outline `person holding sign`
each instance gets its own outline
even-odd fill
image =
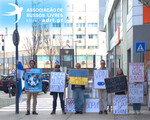
[[[106,89],[98,89],[99,101],[100,99],[99,107],[100,109],[99,114],[103,114],[104,111],[104,114],[107,114],[107,103],[108,105],[107,100],[108,102],[107,98],[108,100],[108,95]],[[108,68],[105,67],[105,61],[103,60],[100,61],[101,66],[100,70],[108,70],[109,71],[108,73],[110,78],[110,71],[108,69]]]
[[[116,76],[124,76],[123,70],[120,68],[118,68]],[[118,92],[114,94],[116,95],[125,95],[126,93],[124,90],[123,92]]]
[[[38,115],[38,113],[36,112],[37,98],[37,94],[39,93],[35,92],[29,93],[28,91],[27,96],[27,110],[26,115],[30,115],[30,106],[31,96],[33,96],[33,110],[32,114],[34,115]],[[29,69],[35,68],[35,61],[34,60],[30,60],[29,62],[30,68]],[[23,80],[25,77],[25,75],[23,75]],[[25,72],[26,72],[26,71],[25,70]]]
[[[53,95],[53,109],[51,113],[51,115],[55,114],[56,113],[57,101],[58,93],[59,95],[60,100],[62,111],[63,114],[66,114],[64,106],[64,99],[63,101],[64,92],[52,92],[49,94]],[[55,72],[61,72],[60,69],[60,65],[56,64],[58,65],[55,65]]]
[[[72,85],[73,94],[75,107],[75,114],[82,114],[83,113],[84,101],[84,92],[85,86],[83,85]],[[76,67],[77,70],[81,68],[81,64],[79,62],[78,64],[77,62]]]
[[[137,114],[141,114],[140,109],[141,111],[141,103],[133,103],[133,109],[135,116]],[[137,84],[141,84],[141,82],[134,82],[135,87]]]

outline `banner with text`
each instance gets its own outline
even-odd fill
[[[128,114],[128,99],[127,95],[114,95],[113,98],[113,114]]]
[[[143,103],[144,99],[144,91],[143,84],[139,84],[133,85],[135,84],[129,84],[129,103]]]
[[[130,83],[137,82],[144,82],[144,63],[129,63],[129,81]]]
[[[50,92],[64,92],[65,86],[65,73],[63,72],[51,72],[50,86]]]
[[[69,73],[70,79],[69,80],[69,84],[78,85],[88,85],[88,71],[86,70],[70,70],[70,75]]]
[[[101,89],[106,89],[105,83],[104,79],[109,77],[108,73],[109,75],[108,70],[94,70],[94,88]]]

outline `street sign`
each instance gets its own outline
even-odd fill
[[[144,53],[145,51],[145,42],[136,42],[136,53]]]
[[[20,40],[19,34],[17,30],[14,30],[13,35],[13,42],[16,47],[19,43],[19,38]]]

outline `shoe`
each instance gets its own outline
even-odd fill
[[[66,114],[66,112],[64,111],[62,111],[62,114]]]
[[[78,112],[79,114],[83,114],[83,112]]]
[[[104,114],[108,114],[106,109],[104,112]]]
[[[99,114],[103,114],[103,111],[100,111]]]
[[[132,114],[137,115],[137,113],[134,109],[134,113]]]
[[[32,113],[33,115],[37,115],[39,114],[35,111],[33,111]]]
[[[75,114],[79,114],[78,110],[77,112],[76,110]]]
[[[136,113],[139,115],[142,113],[139,111]]]
[[[53,111],[52,110],[51,115],[55,114],[55,111]]]
[[[27,110],[26,115],[30,115],[30,111],[28,111]]]

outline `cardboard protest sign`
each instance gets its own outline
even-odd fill
[[[144,90],[142,82],[141,84],[135,84],[137,85],[132,84],[129,84],[129,103],[143,103],[144,99]]]
[[[86,99],[86,106],[85,111],[88,113],[98,113],[100,111],[99,106],[99,99]]]
[[[70,79],[69,80],[69,84],[78,85],[88,85],[88,71],[86,70],[70,70],[70,75],[69,73]]]
[[[113,98],[113,114],[128,114],[128,100],[127,95],[114,95]]]
[[[108,70],[94,70],[94,88],[99,89],[106,89],[105,83],[104,79],[109,77],[109,73]]]
[[[41,92],[42,90],[42,79],[41,81],[42,74],[42,70],[38,68],[33,68],[31,69],[26,69],[25,72],[25,92]]]
[[[105,81],[107,92],[108,93],[114,93],[123,91],[127,91],[127,83],[126,76],[117,76],[119,77],[106,78]]]
[[[144,63],[129,63],[129,81],[130,83],[137,82],[144,82]]]
[[[65,73],[63,72],[51,72],[50,85],[50,92],[64,92],[65,86]]]
[[[75,107],[73,99],[67,98],[66,101],[66,112],[75,112]]]

